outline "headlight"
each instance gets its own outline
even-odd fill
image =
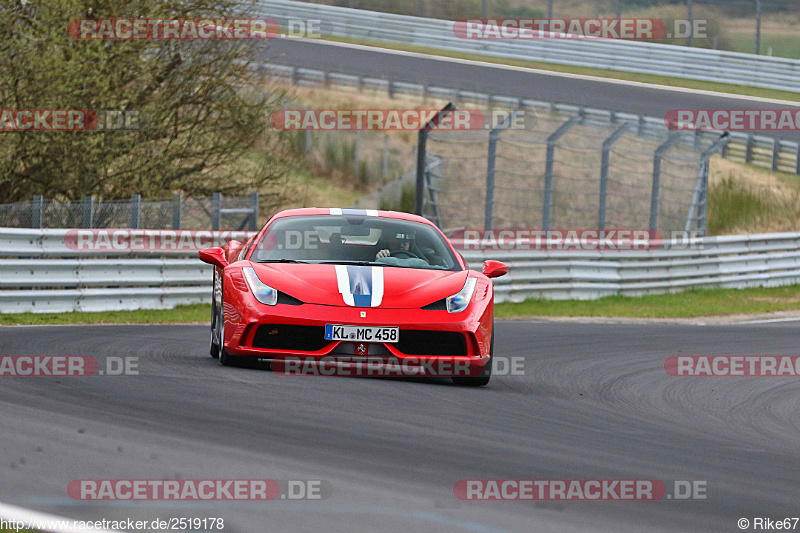
[[[446,303],[447,311],[451,313],[461,312],[466,309],[473,295],[476,283],[476,278],[468,277],[462,289],[457,293],[447,298],[446,299]]]
[[[256,299],[263,304],[273,306],[277,304],[278,291],[262,282],[257,275],[254,269],[250,267],[244,267],[242,271],[247,282]]]

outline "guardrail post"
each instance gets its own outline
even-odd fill
[[[752,133],[748,135],[748,139],[746,144],[745,161],[746,163],[750,163],[752,160],[753,151],[754,143],[754,136]]]
[[[654,156],[652,184],[650,217],[649,224],[650,231],[655,231],[657,228],[659,209],[660,187],[661,161],[663,154],[680,139],[681,133],[673,133],[669,138],[656,149]]]
[[[296,67],[292,67],[291,72],[291,84],[293,85],[297,85],[298,83],[298,68]]]
[[[33,200],[31,204],[31,228],[36,229],[42,229],[43,209],[43,195],[34,195]]]
[[[441,110],[427,123],[418,131],[417,160],[416,182],[415,193],[415,214],[422,216],[425,184],[426,146],[429,131],[438,124],[441,119],[456,108],[451,101]]]
[[[222,196],[220,192],[216,192],[212,194],[212,211],[211,222],[213,231],[219,231],[220,227],[221,209]]]
[[[131,208],[130,227],[133,229],[138,229],[140,224],[140,217],[141,195],[137,194],[132,194],[131,199]]]
[[[622,137],[631,124],[629,123],[624,123],[619,127],[602,143],[602,154],[599,198],[598,217],[598,229],[605,229],[606,217],[607,197],[610,150],[611,146],[620,138]]]
[[[250,218],[250,231],[258,231],[259,203],[259,192],[254,192],[250,194],[250,208],[252,211]]]
[[[645,118],[642,114],[638,117],[638,121],[637,136],[644,136],[645,126],[646,123]]]
[[[393,99],[394,97],[394,83],[392,80],[388,80],[387,93],[389,98]]]
[[[551,220],[553,189],[554,153],[556,143],[560,137],[564,135],[573,125],[583,120],[583,115],[577,115],[572,117],[560,126],[547,140],[545,179],[543,201],[543,206],[542,229],[546,231],[550,229]]]
[[[781,146],[781,141],[778,139],[773,139],[773,145],[772,162],[771,166],[773,171],[777,171],[779,167],[779,163]]]
[[[798,146],[796,154],[796,160],[795,173],[800,176],[800,143],[798,143]]]
[[[178,193],[173,195],[174,203],[173,208],[173,212],[172,229],[177,230],[181,229],[182,215],[182,205],[183,201],[182,194]]]
[[[491,229],[493,224],[493,211],[495,180],[496,152],[497,142],[501,133],[507,129],[522,111],[513,111],[503,122],[490,131],[489,137],[487,163],[486,189],[485,194],[485,208],[484,229]]]
[[[82,203],[82,227],[91,229],[93,226],[93,216],[94,196],[85,196]]]

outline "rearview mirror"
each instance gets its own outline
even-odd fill
[[[229,264],[225,256],[225,251],[221,248],[215,247],[201,250],[198,253],[200,260],[204,262],[220,268],[224,268]]]
[[[509,269],[508,265],[499,261],[489,260],[484,261],[483,268],[483,274],[488,277],[491,278],[501,277],[507,273]]]

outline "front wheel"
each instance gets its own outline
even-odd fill
[[[471,377],[453,377],[452,380],[454,384],[459,386],[480,387],[486,386],[490,380],[492,371],[494,348],[494,339],[495,333],[493,324],[493,329],[490,347],[490,358],[479,376]]]
[[[221,365],[226,366],[233,366],[237,365],[241,358],[236,356],[232,356],[228,354],[224,347],[225,324],[224,309],[224,299],[222,295],[220,297],[220,306],[215,316],[214,321],[215,326],[212,330],[212,336],[211,355],[214,356],[215,349]]]

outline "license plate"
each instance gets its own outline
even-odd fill
[[[327,324],[325,328],[325,339],[336,341],[355,341],[374,342],[395,343],[399,342],[399,327],[381,327],[361,326],[343,325]]]

